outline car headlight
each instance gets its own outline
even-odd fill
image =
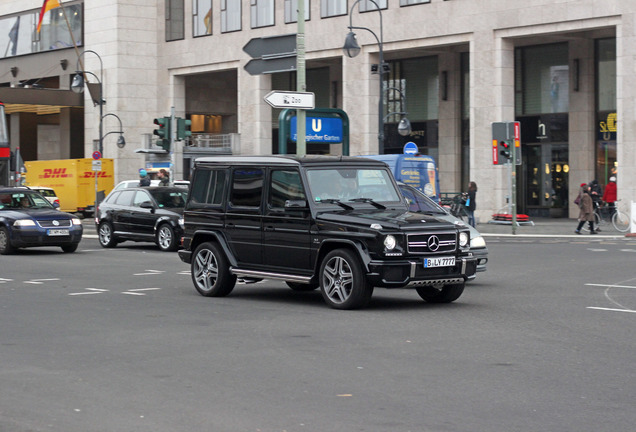
[[[484,237],[480,235],[471,239],[470,246],[471,244],[471,248],[482,248],[486,247],[486,243]]]
[[[78,218],[73,218],[72,220],[72,224],[75,225],[82,225],[82,223],[80,219]]]
[[[184,218],[180,218],[178,221],[179,226],[183,229],[184,227]]]
[[[30,219],[22,219],[14,222],[14,226],[19,227],[27,227],[34,226],[36,225],[34,221]]]
[[[469,241],[469,236],[467,232],[460,232],[459,235],[459,244],[462,248],[467,246]]]
[[[394,236],[392,235],[387,235],[384,240],[384,247],[389,251],[395,249],[396,245],[396,240]]]

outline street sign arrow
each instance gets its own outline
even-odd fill
[[[287,72],[296,70],[296,56],[291,57],[284,57],[272,59],[251,59],[243,68],[251,75],[268,74],[282,72]]]
[[[242,49],[253,58],[260,58],[265,56],[278,55],[287,53],[296,56],[296,34],[286,34],[266,37],[252,38]]]
[[[315,95],[311,92],[300,92],[278,91],[272,91],[263,98],[271,106],[275,108],[289,108],[306,109],[310,110],[315,108]]]

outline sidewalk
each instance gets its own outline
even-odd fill
[[[559,218],[530,218],[535,226],[526,224],[515,227],[515,235],[531,237],[535,236],[582,237],[587,237],[592,236],[587,232],[583,231],[580,235],[575,234],[577,223],[577,219]],[[486,237],[491,236],[512,236],[512,224],[496,224],[486,221],[477,224],[476,229]],[[591,237],[600,238],[632,238],[636,240],[636,237],[626,237],[629,232],[623,233],[618,231],[610,224],[606,224],[601,227],[599,234]]]

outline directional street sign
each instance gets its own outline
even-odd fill
[[[289,108],[306,109],[310,110],[315,108],[315,95],[311,92],[300,92],[278,91],[272,91],[263,98],[271,106],[275,108]]]
[[[296,34],[287,34],[267,37],[253,38],[242,49],[253,58],[243,68],[251,75],[267,74],[279,72],[292,71],[296,69]]]

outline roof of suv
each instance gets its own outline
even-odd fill
[[[385,162],[365,158],[346,156],[333,156],[311,155],[300,157],[293,155],[273,155],[269,156],[216,156],[197,158],[196,164],[220,164],[235,165],[240,164],[289,165],[300,165],[307,166],[326,165],[338,163],[357,165],[375,166],[380,167],[387,166]]]

